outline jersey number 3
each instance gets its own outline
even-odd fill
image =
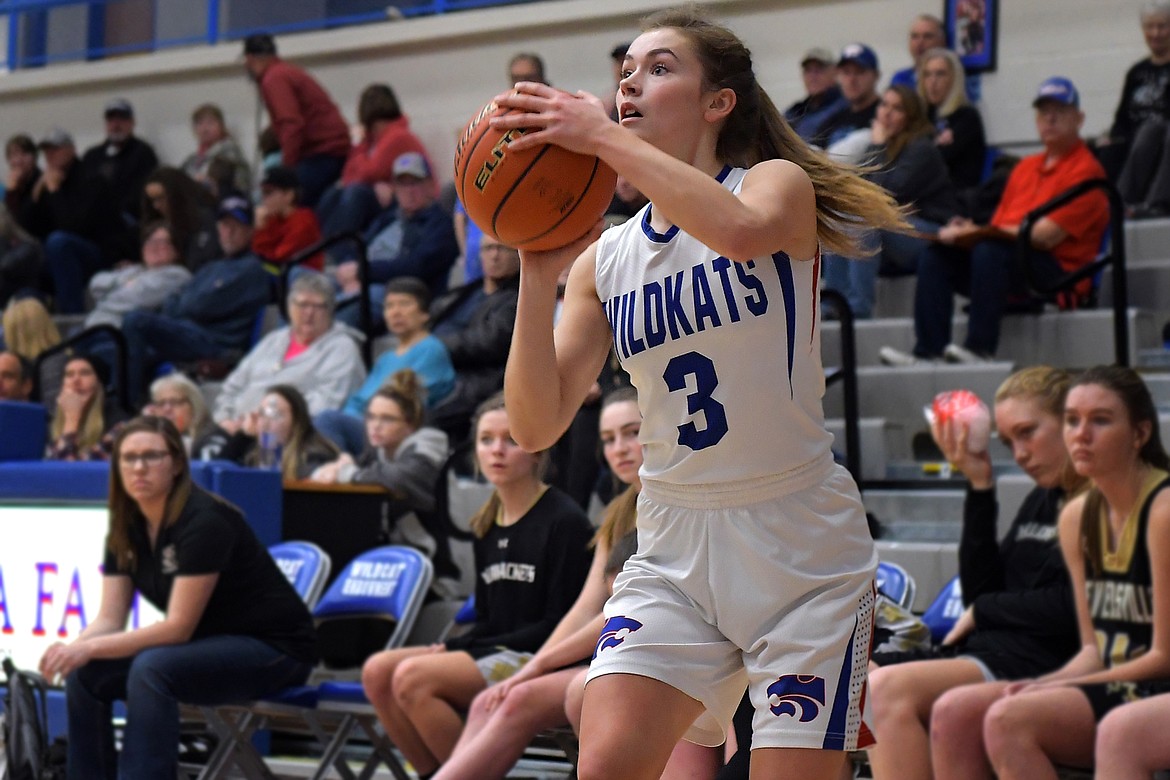
[[[693,351],[676,356],[669,361],[663,376],[668,388],[672,392],[687,390],[687,377],[693,375],[695,379],[695,390],[687,395],[688,414],[692,416],[702,413],[705,419],[705,426],[701,431],[693,420],[677,426],[679,432],[678,443],[696,451],[716,445],[728,431],[725,407],[711,396],[719,383],[714,364],[706,355]]]

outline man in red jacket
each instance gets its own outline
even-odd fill
[[[351,145],[349,129],[338,108],[321,85],[303,70],[279,58],[273,37],[262,33],[249,36],[244,41],[245,67],[252,78],[257,82],[274,130],[280,144],[283,165],[295,169],[300,183],[302,205],[314,207],[321,195],[340,175]]]

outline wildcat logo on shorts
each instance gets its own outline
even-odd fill
[[[824,678],[812,675],[789,674],[781,676],[768,687],[771,712],[777,716],[786,715],[796,718],[804,724],[816,718],[826,699]]]
[[[595,650],[594,658],[604,650],[620,645],[628,635],[640,629],[643,624],[636,620],[623,616],[616,616],[607,620],[604,626]]]

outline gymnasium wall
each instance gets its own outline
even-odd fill
[[[310,69],[330,91],[349,120],[356,119],[356,99],[365,85],[376,80],[390,83],[447,180],[456,133],[474,110],[505,87],[506,60],[517,50],[533,50],[545,56],[551,81],[558,87],[604,93],[612,90],[608,53],[614,44],[635,37],[637,18],[662,4],[641,0],[554,0],[290,36],[278,39],[283,56]],[[20,131],[39,136],[56,123],[72,131],[81,149],[102,138],[102,106],[110,96],[126,96],[137,106],[139,134],[154,144],[164,162],[177,163],[194,148],[189,126],[189,111],[200,102],[215,101],[225,109],[232,132],[249,151],[263,118],[256,91],[243,72],[238,42],[17,72],[0,76],[0,139]],[[1144,54],[1136,0],[1000,0],[998,71],[984,75],[982,106],[991,141],[1002,144],[1029,144],[1035,137],[1029,105],[1038,81],[1054,73],[1071,77],[1082,91],[1087,133],[1096,134],[1109,126],[1126,67]],[[752,47],[760,80],[781,108],[802,95],[798,62],[803,51],[816,44],[836,49],[856,39],[878,50],[885,76],[909,63],[905,35],[913,15],[922,12],[942,13],[941,0],[774,0],[770,2],[726,0],[708,5]]]

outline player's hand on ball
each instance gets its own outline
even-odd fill
[[[491,118],[491,126],[498,129],[527,128],[531,130],[512,142],[513,149],[517,152],[546,143],[552,143],[574,152],[595,155],[598,147],[597,142],[602,131],[616,126],[610,119],[602,102],[599,98],[583,91],[573,94],[535,82],[519,82],[513,91],[497,96],[495,102],[502,107],[517,109],[527,113],[514,113]]]

